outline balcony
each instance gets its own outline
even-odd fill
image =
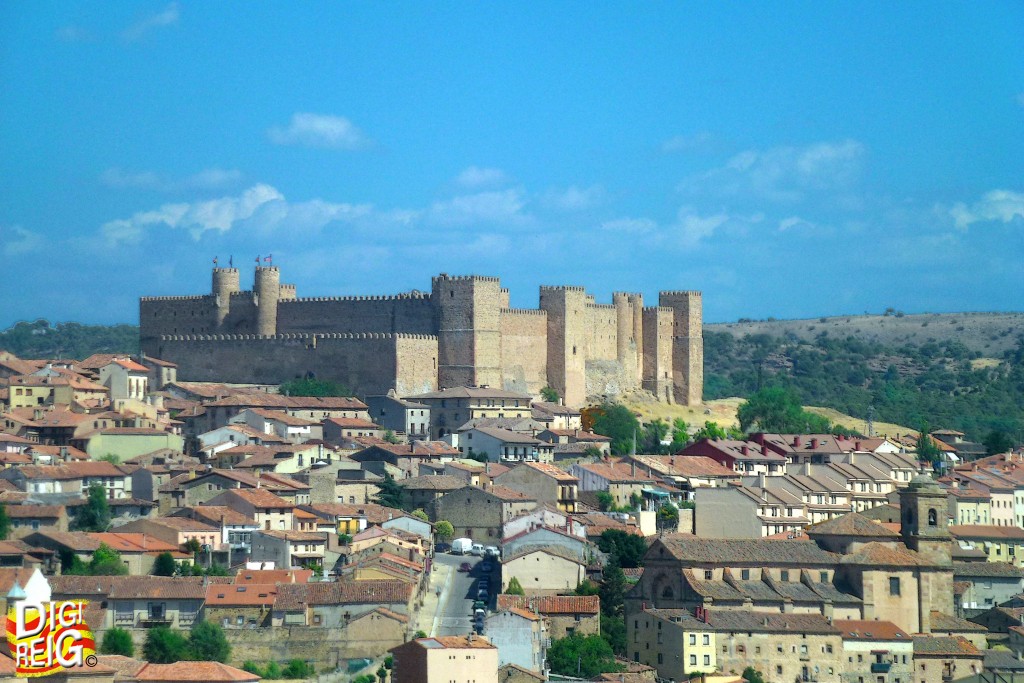
[[[875,662],[871,664],[870,669],[871,673],[876,673],[887,674],[890,670],[891,666],[891,662]]]
[[[142,627],[147,628],[159,626],[169,626],[173,621],[171,617],[167,615],[162,615],[152,614],[150,615],[142,615],[139,620]]]

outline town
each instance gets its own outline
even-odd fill
[[[10,615],[29,605],[76,600],[96,645],[90,680],[244,682],[287,678],[323,681],[504,681],[582,680],[846,683],[950,683],[1024,671],[1024,452],[991,453],[953,429],[917,434],[784,433],[676,425],[646,452],[635,431],[626,448],[607,427],[617,404],[566,403],[566,382],[532,393],[426,375],[427,392],[398,392],[396,375],[385,393],[350,392],[309,372],[277,383],[216,381],[208,363],[198,381],[170,359],[145,354],[97,354],[81,359],[25,359],[1,352],[0,586]],[[640,313],[623,299],[586,332],[618,353],[616,373],[642,380]],[[481,372],[442,352],[465,378]],[[15,662],[4,656],[2,677],[14,678]]]

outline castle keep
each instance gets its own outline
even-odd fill
[[[643,387],[665,402],[699,404],[703,397],[702,293],[695,291],[661,291],[658,306],[644,307],[642,294],[615,293],[611,304],[599,304],[579,286],[541,286],[538,309],[510,309],[508,292],[496,277],[439,275],[433,278],[430,294],[416,291],[390,296],[325,297],[297,298],[295,285],[282,284],[277,266],[256,267],[254,290],[241,291],[238,268],[214,268],[212,294],[180,297],[145,297],[140,300],[141,351],[179,364],[179,377],[195,381],[213,380],[237,383],[277,383],[306,375],[338,381],[360,395],[381,394],[393,388],[402,396],[456,386],[489,386],[536,395],[547,385],[555,389],[568,405],[581,406],[588,395],[615,394]]]

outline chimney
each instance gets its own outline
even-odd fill
[[[636,464],[635,460],[631,460],[631,476],[634,477],[636,476]]]
[[[799,447],[801,444],[801,436],[799,435],[795,435],[792,443],[793,447]]]
[[[749,449],[748,445],[744,444],[741,448],[741,452],[744,456],[749,454]]]
[[[854,446],[854,450],[860,451],[859,450],[861,449],[861,442],[859,441],[855,441]]]
[[[817,449],[819,444],[819,440],[816,438],[812,438],[811,441],[810,446],[812,450]]]

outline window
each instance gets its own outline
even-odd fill
[[[776,674],[778,675],[782,675],[783,673],[783,668],[781,665],[777,665],[776,668]]]
[[[236,618],[236,624],[240,626],[244,625],[244,616],[239,614]]]
[[[937,513],[934,508],[930,508],[928,512],[928,526],[937,526]]]
[[[710,645],[710,638],[709,634],[704,634],[702,637],[702,644],[706,646],[706,645]]]
[[[820,573],[820,582],[823,583],[827,583],[829,580],[827,571],[823,571],[821,572]]]
[[[696,634],[690,634],[689,637],[689,644],[692,645],[696,645]]]
[[[900,587],[900,579],[897,577],[889,577],[889,594],[894,596],[898,596],[901,594]]]
[[[705,570],[704,572],[704,576],[705,580],[712,580],[713,578],[713,570]]]
[[[750,573],[749,569],[744,569],[742,570],[741,571],[741,578],[745,581],[750,580]]]
[[[789,580],[789,571],[787,570],[781,570],[780,575],[781,581],[788,582]]]
[[[710,655],[706,654],[704,655],[703,656],[703,665],[706,666],[710,666]]]
[[[689,664],[694,667],[697,663],[697,657],[694,653],[689,656]]]
[[[825,652],[829,654],[833,654],[833,647],[830,643],[825,646]]]

